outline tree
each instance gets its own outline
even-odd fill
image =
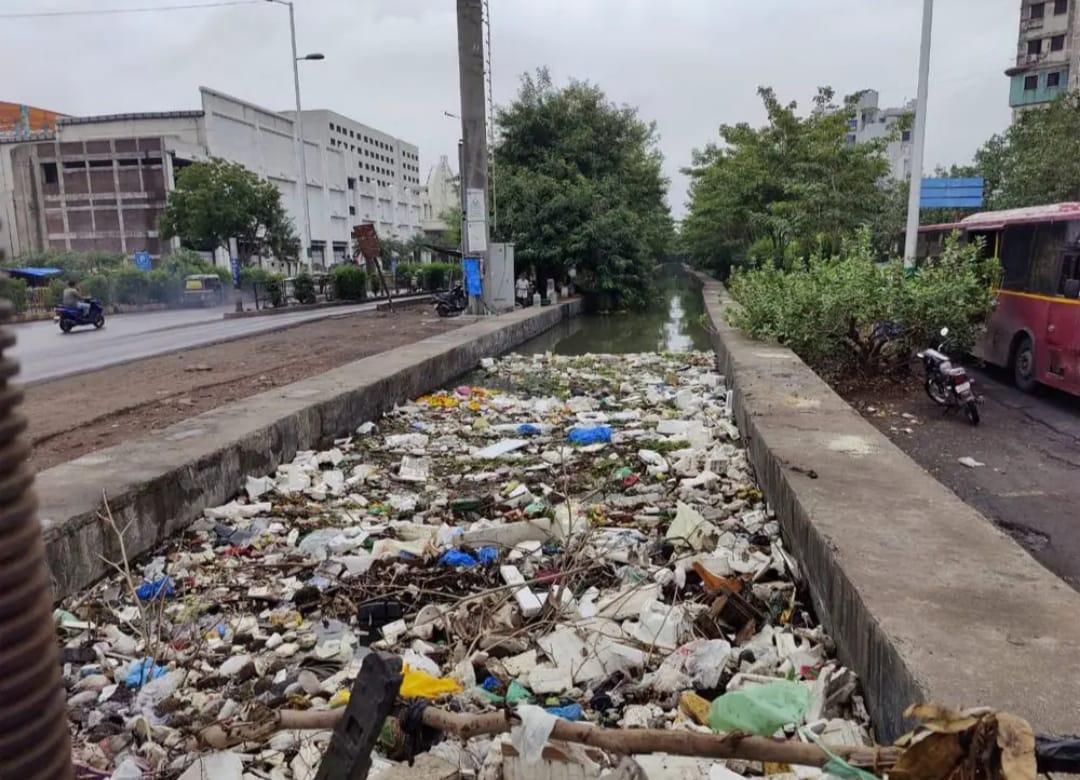
[[[986,180],[988,207],[996,209],[1023,207],[1059,202],[1080,200],[1080,92],[1071,92],[1043,108],[1024,111],[1003,134],[994,135],[976,154],[976,168]]]
[[[666,201],[667,181],[662,174],[655,125],[640,120],[635,109],[613,105],[598,86],[576,81],[557,89],[544,68],[524,77],[516,100],[497,112],[498,141],[495,148],[496,173],[495,187],[499,210],[497,240],[514,242],[517,265],[530,268],[539,285],[547,279],[564,280],[570,268],[576,269],[579,287],[598,293],[615,305],[641,306],[649,301],[653,266],[670,245],[673,229]]]
[[[444,248],[458,250],[461,245],[461,234],[462,212],[460,207],[453,207],[443,212],[439,215],[439,220],[447,226],[446,230],[441,232],[438,242],[440,246]]]
[[[208,161],[194,163],[182,169],[177,176],[176,189],[170,192],[160,224],[162,236],[167,239],[177,236],[186,247],[207,251],[227,246],[229,238],[236,238],[242,266],[247,265],[251,257],[272,255],[282,260],[296,260],[300,248],[293,224],[282,204],[280,192],[275,186],[239,164],[215,158]]]
[[[805,258],[815,251],[836,252],[847,235],[879,214],[888,195],[882,185],[889,166],[882,153],[887,139],[857,144],[847,142],[848,120],[854,117],[855,95],[837,107],[832,89],[820,87],[809,116],[799,117],[796,103],[781,104],[771,88],[758,89],[767,113],[767,125],[756,129],[745,123],[720,126],[721,145],[711,144],[693,154],[691,166],[685,170],[691,177],[689,212],[682,225],[683,247],[695,262],[725,274],[733,264],[770,258],[782,263]]]

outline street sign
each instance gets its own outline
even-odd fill
[[[136,251],[133,255],[133,262],[137,268],[143,271],[149,271],[152,267],[152,258],[150,252],[144,251]]]
[[[235,237],[231,237],[228,242],[230,259],[230,267],[234,288],[240,288],[240,266],[238,246],[238,242]]]
[[[922,181],[920,209],[943,208],[970,209],[979,209],[983,207],[984,187],[984,178],[929,178]]]

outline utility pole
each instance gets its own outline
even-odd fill
[[[933,0],[924,0],[919,67],[919,78],[913,141],[912,166],[910,178],[909,196],[905,242],[904,261],[906,269],[914,269],[917,248],[926,122],[933,9]]]
[[[488,210],[487,206],[488,174],[485,92],[484,34],[482,0],[457,0],[457,16],[462,135],[461,170],[464,210],[463,248],[465,256],[479,258],[482,269],[486,262],[488,249]],[[479,313],[480,299],[476,298],[472,301],[474,313]]]
[[[294,76],[294,86],[296,109],[296,116],[294,128],[299,159],[300,193],[303,205],[305,222],[302,249],[307,272],[311,274],[313,261],[311,254],[311,223],[310,208],[307,187],[306,151],[304,147],[302,124],[302,116],[299,75],[299,59],[297,53],[293,3],[288,2]]]

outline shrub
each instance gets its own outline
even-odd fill
[[[95,274],[85,279],[81,284],[81,289],[84,294],[89,297],[98,299],[104,306],[112,302],[112,295],[110,277],[104,274]]]
[[[42,296],[42,301],[45,308],[51,309],[61,304],[64,290],[67,286],[65,281],[58,279],[52,279],[44,290]]]
[[[264,285],[273,274],[260,267],[246,267],[240,269],[240,285],[242,289],[250,291],[254,288],[255,284]]]
[[[148,273],[133,267],[129,267],[118,270],[113,276],[113,291],[115,302],[122,304],[139,304],[148,302],[149,294]]]
[[[900,259],[883,265],[875,263],[869,233],[863,230],[855,240],[846,242],[839,256],[813,256],[805,263],[782,271],[769,262],[754,270],[735,270],[728,286],[739,307],[730,315],[731,322],[753,336],[786,344],[816,369],[830,373],[887,372],[906,365],[914,349],[934,344],[943,325],[950,329],[949,344],[953,350],[969,350],[991,310],[993,284],[998,272],[997,260],[980,259],[980,247],[950,239],[942,256],[926,261],[916,274],[907,274]]]
[[[27,302],[27,285],[25,280],[0,277],[0,298],[10,301],[16,313],[21,313],[25,311]]]
[[[348,300],[366,300],[368,291],[367,284],[367,276],[364,270],[355,265],[340,265],[331,268],[331,277],[334,293],[337,298]]]
[[[316,302],[316,297],[314,281],[310,275],[306,273],[301,273],[294,278],[293,283],[293,288],[294,296],[300,304],[312,304]]]
[[[269,301],[271,306],[276,308],[285,305],[284,290],[284,277],[278,274],[268,274],[262,284],[262,288]]]
[[[424,290],[429,291],[444,289],[448,285],[452,274],[457,270],[457,265],[449,263],[442,263],[432,262],[420,266]]]
[[[404,262],[399,262],[396,269],[395,281],[398,287],[406,287],[411,290],[416,288],[420,281],[422,265],[418,263]]]
[[[149,302],[170,304],[180,301],[182,297],[187,273],[174,273],[161,269],[156,269],[146,273],[146,292]]]

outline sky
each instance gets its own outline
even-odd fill
[[[720,124],[765,120],[756,87],[771,85],[781,98],[807,108],[818,85],[830,85],[841,96],[867,87],[879,90],[884,108],[915,97],[922,0],[588,0],[490,0],[495,103],[512,101],[522,73],[547,65],[557,84],[574,78],[598,84],[614,102],[637,107],[643,119],[656,122],[670,186],[669,202],[676,218],[685,212],[687,180],[679,171],[690,162],[692,150],[718,138]],[[204,0],[0,0],[0,99],[80,115],[198,108],[200,84],[276,110],[291,109],[294,101],[287,7],[262,0],[199,9],[88,16],[13,18],[8,14],[151,7],[208,2]],[[443,112],[459,113],[454,0],[295,0],[298,51],[325,53],[325,61],[301,63],[303,107],[331,109],[420,145],[422,174],[447,154],[455,170],[460,123]],[[1020,0],[936,0],[927,128],[926,166],[968,162],[983,141],[1009,124],[1007,68],[1015,57]]]

